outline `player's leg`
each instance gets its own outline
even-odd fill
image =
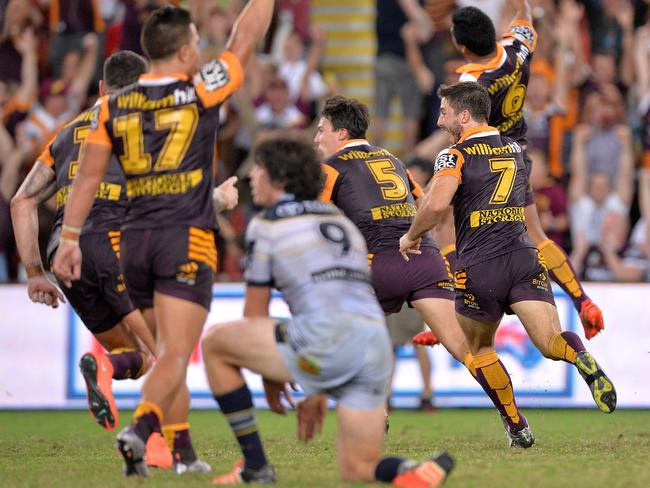
[[[112,431],[118,425],[118,414],[112,390],[112,379],[118,380],[130,378],[135,379],[139,377],[147,371],[151,364],[151,355],[146,352],[135,336],[122,322],[107,330],[93,334],[99,343],[109,352],[105,354],[89,351],[82,355],[79,364],[80,370],[86,384],[89,411],[99,425]]]
[[[282,383],[292,381],[292,377],[277,347],[275,331],[277,320],[269,318],[249,318],[241,321],[214,326],[207,332],[202,340],[202,349],[209,384],[216,400],[227,419],[240,445],[244,458],[244,464],[235,466],[234,472],[213,479],[214,484],[233,484],[243,481],[275,481],[275,474],[272,466],[268,463],[258,431],[251,393],[246,384],[241,372],[242,367],[255,371],[267,379]],[[247,338],[243,341],[242,334]]]
[[[556,307],[549,302],[528,300],[511,304],[512,309],[520,319],[532,341],[545,357],[555,360],[561,360],[575,365],[581,375],[589,387],[596,403],[599,408],[606,413],[612,413],[616,406],[616,392],[612,382],[605,374],[593,357],[585,348],[578,335],[570,331],[562,331],[560,325]]]
[[[196,303],[158,292],[154,292],[154,306],[158,340],[158,350],[157,361],[142,386],[142,399],[135,412],[131,427],[124,429],[118,436],[118,446],[126,462],[126,474],[148,475],[143,461],[146,442],[152,433],[161,431],[163,420],[163,413],[170,408],[178,391],[184,383],[187,366],[191,354],[199,339],[208,312],[207,308]]]
[[[415,308],[434,334],[454,358],[463,363],[466,361],[469,350],[466,338],[456,319],[453,300],[445,298],[422,298],[411,302],[414,308]]]
[[[423,388],[421,393],[420,410],[425,411],[431,411],[435,410],[432,399],[433,395],[433,389],[431,383],[431,360],[427,350],[420,346],[415,346],[414,348],[421,374],[423,384]]]
[[[487,322],[475,320],[468,316],[458,314],[458,320],[467,338],[473,357],[473,366],[470,370],[477,381],[491,400],[501,415],[511,447],[516,446],[526,448],[531,447],[534,442],[534,437],[523,414],[518,409],[510,376],[504,365],[500,360],[494,347],[494,339],[499,322]]]
[[[536,205],[533,203],[525,207],[525,218],[529,236],[543,257],[553,279],[568,295],[572,300],[579,315],[585,331],[585,336],[590,339],[604,329],[604,322],[601,310],[585,293],[572,265],[568,257],[561,247],[547,237],[542,228],[537,211]]]

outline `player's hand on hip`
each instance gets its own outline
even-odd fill
[[[399,241],[400,247],[400,252],[404,260],[408,262],[409,258],[408,254],[421,254],[420,248],[421,238],[414,240],[409,237],[407,233],[402,236]]]
[[[56,309],[59,305],[59,300],[65,302],[64,296],[55,284],[54,284],[43,274],[40,275],[29,277],[27,282],[28,288],[28,294],[33,303],[43,303]]]
[[[215,202],[215,208],[222,210],[233,210],[238,204],[239,193],[237,187],[235,186],[238,180],[237,176],[232,176],[215,188],[213,192],[213,199]]]
[[[298,419],[298,439],[304,442],[308,442],[313,439],[316,433],[321,434],[324,420],[327,413],[327,395],[311,395],[306,398],[297,405]]]
[[[68,288],[72,286],[72,281],[80,279],[81,271],[82,255],[78,243],[61,243],[58,249],[53,262],[53,268],[55,273],[59,278]]]
[[[286,383],[280,383],[265,379],[263,379],[263,385],[267,402],[271,411],[282,415],[286,415],[286,410],[280,399],[283,395],[292,408],[296,408],[292,397],[288,390]]]

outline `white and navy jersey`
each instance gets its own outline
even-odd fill
[[[267,209],[252,219],[247,230],[246,241],[248,261],[245,277],[248,286],[263,286],[274,287],[281,291],[293,315],[310,315],[328,313],[348,313],[383,320],[383,315],[370,284],[370,272],[367,260],[367,248],[363,237],[355,225],[333,205],[318,201],[306,201],[284,200]]]

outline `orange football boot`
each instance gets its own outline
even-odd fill
[[[79,363],[79,367],[86,383],[87,391],[87,396],[90,413],[99,425],[108,430],[114,430],[118,424],[118,411],[116,407],[112,389],[113,366],[107,356],[101,353],[89,352],[82,356]]]
[[[156,467],[162,469],[171,469],[173,465],[173,459],[171,451],[164,437],[158,432],[153,432],[147,441],[146,446],[146,453],[145,457],[147,466]]]
[[[413,344],[421,346],[432,346],[436,345],[440,343],[439,339],[430,331],[428,330],[419,333],[412,338],[411,341]]]

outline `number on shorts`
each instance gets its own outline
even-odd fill
[[[335,245],[338,251],[338,256],[343,256],[347,255],[351,247],[351,243],[347,231],[341,224],[333,222],[324,222],[319,224],[319,232],[327,241]]]
[[[77,173],[79,163],[83,150],[86,138],[90,130],[91,126],[89,125],[83,125],[75,128],[73,135],[73,141],[76,146],[77,144],[77,150],[78,150],[76,159],[69,163],[69,179],[71,180],[75,178]]]
[[[407,196],[408,192],[407,186],[402,177],[398,174],[392,161],[387,160],[366,161],[367,164],[375,180],[379,184],[384,200],[402,200]]]
[[[501,173],[495,189],[489,202],[491,204],[503,204],[507,202],[512,191],[517,170],[516,162],[514,158],[495,158],[489,160],[490,171],[494,173]]]
[[[155,129],[159,131],[169,130],[164,146],[159,154],[154,167],[154,171],[163,171],[176,169],[180,166],[195,133],[199,119],[198,110],[194,103],[183,107],[159,109],[154,112]],[[115,134],[123,139],[124,147],[124,153],[119,158],[126,175],[146,174],[151,171],[152,163],[152,155],[144,151],[144,138],[142,128],[142,116],[141,111],[114,118],[113,129]]]

